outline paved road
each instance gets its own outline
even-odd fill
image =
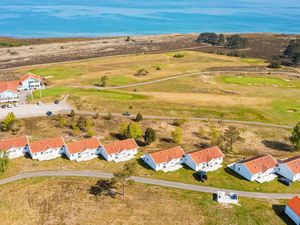
[[[242,197],[254,198],[267,199],[288,199],[292,198],[295,194],[273,193],[266,193],[250,192],[230,190],[226,189],[222,189],[198,185],[186,184],[184,183],[167,181],[155,179],[146,178],[133,176],[130,179],[140,183],[155,185],[166,187],[175,188],[194,191],[206,193],[215,193],[218,191],[234,192],[238,193]],[[83,177],[91,177],[95,178],[108,179],[112,177],[111,173],[98,172],[92,171],[41,171],[37,172],[30,172],[24,173],[11,177],[0,180],[0,185],[7,184],[16,181],[29,178],[38,177],[72,177],[76,176]]]
[[[49,103],[39,106],[35,104],[21,104],[17,107],[8,108],[4,109],[0,108],[0,119],[3,119],[9,112],[13,112],[16,116],[18,118],[26,118],[33,117],[46,116],[46,112],[51,111],[55,114],[62,113],[69,113],[72,109],[70,105],[64,100],[60,102],[60,104]]]
[[[183,74],[154,80],[150,81],[143,82],[125,85],[118,86],[104,87],[99,87],[91,85],[83,86],[72,86],[70,87],[80,88],[95,89],[100,90],[104,90],[121,89],[139,86],[150,85],[148,84],[158,83],[174,79],[182,78],[191,76],[202,75],[209,75],[217,73],[233,73],[262,74],[266,74],[270,72],[271,71],[211,71],[207,72],[199,72]],[[284,72],[278,71],[272,71],[271,74],[287,75],[291,76],[300,77],[299,73]]]
[[[276,124],[267,123],[251,121],[232,120],[222,119],[213,118],[199,117],[184,117],[184,119],[190,120],[210,122],[219,122],[235,124],[240,124],[251,125],[268,127],[279,128],[290,129],[294,128],[292,126]],[[165,120],[169,120],[180,119],[180,117],[164,116],[147,115],[143,115],[143,118],[148,119]],[[136,118],[136,116],[135,115],[129,116],[124,116],[120,113],[112,113],[113,116],[118,117],[126,117],[132,119]],[[78,114],[92,115],[95,115],[95,112],[81,111],[76,110],[74,111]],[[107,113],[99,113],[100,116],[106,116],[109,114]]]

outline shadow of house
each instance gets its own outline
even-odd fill
[[[262,143],[263,144],[267,147],[275,150],[286,151],[290,152],[294,151],[294,148],[290,145],[283,142],[277,141],[263,140]]]
[[[173,142],[172,139],[168,138],[160,138],[161,143],[162,142],[171,143]]]
[[[227,174],[229,174],[234,177],[241,180],[245,180],[248,181],[248,180],[239,174],[234,171],[228,167],[225,167],[224,170]]]
[[[124,138],[121,134],[115,133],[110,133],[109,135],[114,138],[118,139],[119,140],[124,140]]]
[[[91,186],[88,190],[89,193],[95,196],[111,196],[109,197],[115,198],[117,193],[116,192],[112,190],[114,188],[111,182],[107,180],[99,180],[95,185]]]
[[[207,143],[202,143],[200,144],[194,144],[195,147],[201,149],[207,148],[211,146]]]
[[[272,208],[276,215],[281,218],[284,223],[288,225],[292,225],[296,224],[285,214],[285,205],[272,205]]]

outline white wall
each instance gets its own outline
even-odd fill
[[[23,147],[17,147],[19,148],[13,147],[7,150],[8,158],[11,159],[17,158],[25,155],[26,152],[28,152],[28,147],[27,145]]]
[[[91,149],[87,149],[84,151],[83,152],[70,154],[67,148],[66,149],[65,154],[69,159],[70,160],[76,160],[80,159],[80,161],[84,161],[85,159],[89,159],[98,157],[99,152],[100,150],[100,148]]]
[[[36,159],[40,161],[46,160],[50,160],[61,156],[61,154],[65,153],[65,147],[63,146],[60,148],[50,148],[45,151],[41,152],[33,153],[30,151],[30,156],[31,154],[32,159]]]
[[[12,91],[6,90],[8,91],[5,91],[1,93],[0,94],[0,102],[12,102],[19,101],[19,97],[18,93]]]
[[[285,213],[298,225],[300,225],[300,218],[293,210],[288,207],[290,206],[286,206],[285,209]]]
[[[166,163],[156,164],[152,158],[151,155],[147,154],[144,157],[144,162],[150,166],[150,167],[156,171],[171,167],[177,164],[183,164],[185,160],[184,157],[183,157],[179,159],[174,159]]]
[[[20,89],[23,90],[30,90],[37,89],[41,88],[41,81],[33,78],[29,78],[23,81],[21,86]]]
[[[108,161],[113,161],[114,159],[118,159],[126,157],[129,155],[133,156],[137,154],[137,148],[135,149],[124,150],[118,153],[114,154],[112,154],[108,155],[104,147],[102,145],[101,147],[100,154]]]

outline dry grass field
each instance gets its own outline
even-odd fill
[[[25,180],[3,186],[1,186],[0,193],[1,197],[0,202],[1,215],[0,218],[1,224],[28,225],[47,225],[110,224],[187,224],[212,224],[216,225],[221,224],[272,224],[276,225],[283,224],[289,220],[281,214],[285,201],[278,201],[256,200],[244,198],[240,198],[240,206],[226,206],[220,205],[212,200],[212,195],[174,189],[143,185],[135,183],[127,185],[125,197],[118,195],[114,198],[107,196],[96,196],[89,191],[91,187],[98,181],[94,179],[78,178],[35,178],[33,179]]]
[[[217,72],[210,74],[201,73],[215,67],[228,69],[237,67],[246,69],[254,66],[263,68],[267,65],[263,60],[255,59],[232,57],[221,55],[189,51],[183,51],[184,58],[174,58],[176,52],[142,55],[132,55],[109,57],[73,62],[21,68],[14,72],[21,73],[29,71],[45,76],[51,81],[51,86],[42,92],[43,99],[39,99],[39,93],[35,93],[35,100],[51,101],[66,95],[70,95],[69,99],[78,109],[105,112],[116,112],[120,113],[126,111],[151,115],[162,115],[187,117],[191,116],[198,117],[220,118],[241,120],[258,121],[291,125],[296,123],[300,115],[299,89],[300,85],[300,79],[286,75],[280,75],[272,74],[272,71],[262,74],[234,72],[224,74]],[[156,80],[161,78],[191,73],[197,73],[192,76],[179,78],[156,83],[116,90],[94,90],[95,85],[101,83],[101,76],[108,76],[107,86],[117,86]],[[136,76],[136,72],[140,69],[145,69],[150,73],[144,76]]]

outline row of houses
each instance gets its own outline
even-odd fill
[[[80,161],[86,161],[97,157],[101,155],[108,161],[116,161],[114,162],[126,161],[134,158],[138,151],[138,146],[134,139],[130,139],[108,143],[102,145],[99,140],[95,137],[78,141],[71,142],[66,144],[62,137],[51,138],[29,143],[27,136],[21,136],[0,141],[0,150],[6,151],[9,158],[13,159],[24,155],[28,153],[32,159],[43,160],[49,160],[65,155],[71,160]],[[222,167],[223,160],[225,156],[217,146],[193,151],[187,153],[179,146],[157,151],[147,154],[141,157],[144,162],[155,171],[159,171],[168,172],[177,170],[183,167],[184,164],[196,171],[203,171],[207,172],[214,171]],[[284,160],[276,160],[270,155],[261,155],[247,159],[243,159],[227,166],[249,181],[256,181],[260,183],[271,181],[279,175],[286,178],[291,181],[300,181],[300,155]]]
[[[225,156],[217,146],[209,148],[193,151],[194,152],[185,153],[181,147],[176,147],[147,154],[141,158],[154,170],[161,170],[165,172],[177,170],[181,168],[183,164],[184,164],[196,171],[203,171],[208,172],[216,170],[222,167],[222,163]],[[256,181],[260,183],[271,181],[275,179],[279,175],[286,178],[291,181],[300,181],[300,155],[284,160],[276,160],[270,155],[260,155],[248,159],[244,159],[230,165],[228,167],[249,181]]]
[[[30,73],[26,73],[26,74],[22,76],[17,80],[2,82],[0,82],[0,103],[18,102],[19,100],[19,92],[21,91],[32,90],[41,89],[43,85],[42,83],[42,79],[40,76]]]
[[[65,143],[65,142],[62,136],[42,140],[33,142],[29,142],[27,136],[22,136],[3,140],[0,141],[0,149],[7,153],[8,158],[12,159],[20,157],[29,154],[33,160],[34,159],[41,161],[46,160],[50,160],[59,157],[63,155],[67,156],[69,160],[80,162],[81,161],[86,161],[97,157],[101,155],[108,161],[113,161],[117,162],[129,160],[135,157],[137,153],[138,147],[134,139],[129,139],[106,144],[102,145],[99,140],[95,137],[69,143]]]

